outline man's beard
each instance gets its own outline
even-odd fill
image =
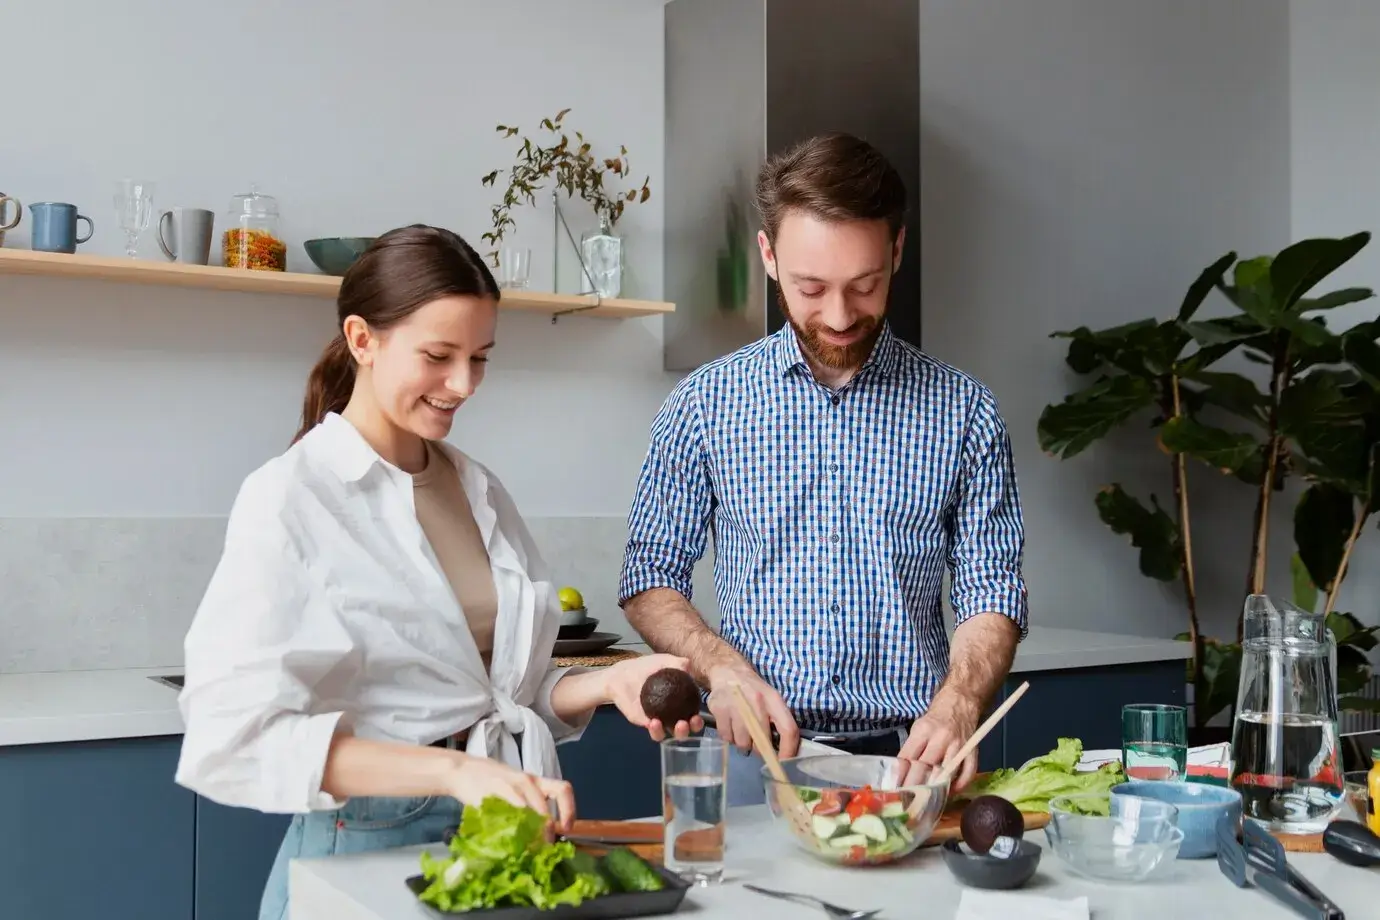
[[[868,317],[860,319],[851,327],[843,332],[852,332],[859,328],[865,329],[865,334],[859,340],[844,346],[832,345],[821,336],[825,326],[817,321],[805,328],[797,322],[790,311],[780,285],[776,285],[778,306],[793,330],[805,357],[827,368],[844,371],[860,369],[869,357],[881,333],[886,311],[879,317]]]

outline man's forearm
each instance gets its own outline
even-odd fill
[[[969,618],[956,628],[951,649],[949,670],[930,707],[930,712],[947,712],[971,728],[975,728],[987,706],[1009,674],[1019,636],[1019,627],[1008,617],[995,613],[982,613]]]
[[[703,618],[683,595],[671,588],[651,588],[626,601],[624,609],[627,619],[654,651],[680,656],[689,659],[691,675],[703,686],[710,686],[709,674],[716,669],[726,667],[748,667],[746,660],[707,625]]]

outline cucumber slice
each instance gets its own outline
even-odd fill
[[[823,840],[827,840],[831,838],[840,831],[840,825],[835,816],[827,816],[817,815],[812,817],[812,830],[817,837]]]
[[[842,849],[850,849],[854,847],[866,847],[869,839],[860,834],[847,834],[842,836],[836,837],[829,841],[829,845],[835,848]]]
[[[852,831],[878,843],[885,841],[888,835],[886,825],[881,817],[869,814],[865,814],[860,816],[850,824]]]
[[[883,807],[881,813],[882,817],[887,818],[899,818],[906,816],[906,808],[901,802],[888,802]]]

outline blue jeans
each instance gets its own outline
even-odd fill
[[[361,797],[351,799],[339,810],[295,815],[282,842],[264,890],[258,920],[284,920],[288,915],[288,864],[291,859],[362,853],[398,847],[441,842],[446,830],[459,824],[462,806],[453,798],[432,796],[412,798]]]

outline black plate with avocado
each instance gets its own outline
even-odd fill
[[[678,910],[686,895],[689,885],[677,875],[660,866],[649,864],[649,868],[660,876],[664,882],[664,887],[657,891],[614,892],[588,900],[576,906],[562,905],[552,909],[542,909],[528,905],[474,910],[458,913],[443,912],[427,904],[422,904],[433,916],[450,918],[463,917],[481,917],[487,920],[609,920],[666,915]],[[407,878],[406,885],[418,897],[428,884],[421,874]]]

